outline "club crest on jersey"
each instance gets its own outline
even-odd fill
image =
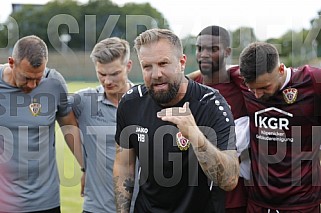
[[[293,88],[288,88],[284,90],[283,89],[283,93],[282,91],[284,99],[287,104],[291,104],[295,102],[296,101],[298,92],[297,89]]]
[[[190,146],[190,142],[187,138],[183,137],[182,133],[180,132],[179,131],[176,135],[176,140],[178,147],[181,151],[186,151]]]
[[[38,116],[40,114],[41,110],[41,104],[39,103],[34,102],[30,104],[29,107],[30,110],[33,116]]]

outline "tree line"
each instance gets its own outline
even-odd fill
[[[129,41],[133,41],[137,34],[144,31],[148,28],[156,27],[163,28],[168,28],[167,21],[160,12],[147,3],[142,4],[128,3],[123,6],[119,6],[109,0],[90,0],[85,4],[81,4],[74,0],[57,0],[51,1],[44,5],[39,6],[31,5],[23,5],[19,10],[13,11],[5,23],[3,23],[0,29],[0,48],[9,48],[21,37],[32,34],[36,35],[43,39],[48,45],[48,49],[60,49],[62,44],[61,40],[66,39],[65,42],[68,42],[68,48],[75,50],[83,50],[81,51],[91,50],[95,43],[104,38],[114,36],[126,39]]]
[[[148,3],[140,4],[132,3],[128,3],[123,6],[118,5],[109,0],[90,0],[85,4],[81,4],[74,0],[54,0],[42,6],[24,5],[18,10],[14,11],[9,17],[6,22],[1,24],[0,29],[0,48],[11,48],[20,37],[32,34],[36,35],[43,39],[48,45],[49,49],[58,51],[59,52],[70,49],[73,51],[91,51],[95,43],[107,37],[116,36],[126,39],[132,44],[136,36],[147,29],[155,27],[171,29],[164,15]],[[321,56],[321,9],[315,19],[311,20],[311,27],[298,32],[290,30],[279,38],[272,38],[265,41],[277,46],[283,62],[289,66],[296,66]],[[238,56],[244,47],[250,43],[258,40],[253,29],[248,27],[241,27],[231,32],[232,42],[232,63],[237,63]],[[195,54],[195,36],[191,35],[182,39],[186,53]]]

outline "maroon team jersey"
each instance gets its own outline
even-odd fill
[[[218,90],[223,96],[226,100],[230,107],[234,118],[236,120],[239,118],[247,115],[246,107],[245,106],[243,96],[241,95],[241,91],[239,87],[233,82],[231,81],[227,83],[211,84],[206,85]],[[240,177],[237,187],[233,190],[229,192],[226,192],[225,208],[236,208],[243,207],[247,205],[247,191],[244,185],[244,179]],[[203,79],[202,75],[199,75],[193,80],[199,83],[203,83]]]
[[[253,181],[249,189],[249,200],[262,207],[283,210],[296,210],[319,204],[321,199],[321,173],[319,155],[320,141],[321,81],[321,70],[307,66],[296,69],[291,69],[291,76],[290,80],[285,87],[268,100],[258,100],[245,86],[242,79],[239,76],[239,71],[236,67],[231,71],[234,81],[238,81],[241,86],[247,110],[250,116],[251,152],[251,161]]]

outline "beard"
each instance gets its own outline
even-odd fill
[[[203,75],[210,76],[214,73],[219,71],[224,65],[224,57],[220,57],[219,61],[209,61],[203,62],[203,66],[202,63],[202,61],[198,61],[199,68],[202,74]]]
[[[152,84],[148,91],[152,98],[159,104],[166,104],[173,100],[177,95],[180,87],[180,83],[175,82],[173,83],[168,83],[168,90],[163,90],[156,92],[155,91]]]
[[[261,97],[257,99],[260,101],[261,101],[265,102],[269,100],[271,96],[269,95],[264,95]]]
[[[20,87],[19,87],[23,93],[27,93],[25,94],[32,92],[30,91],[34,90],[26,86],[22,86]]]
[[[274,99],[272,98],[274,97],[276,93],[272,94],[265,94],[261,97],[256,99],[258,99],[260,101],[266,102],[270,100],[270,99]]]

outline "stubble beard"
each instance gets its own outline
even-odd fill
[[[224,61],[221,61],[218,63],[211,62],[211,67],[207,69],[202,69],[201,62],[199,62],[199,66],[200,72],[203,74],[201,75],[212,76],[212,74],[219,71],[222,66]]]

